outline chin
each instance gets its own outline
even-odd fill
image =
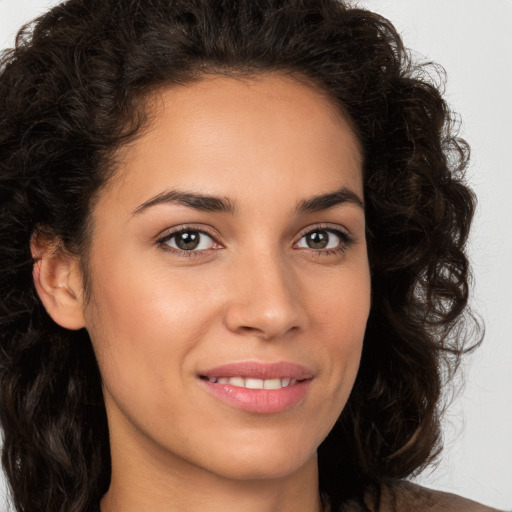
[[[223,460],[223,467],[212,468],[213,472],[222,475],[226,478],[236,480],[255,480],[276,479],[285,478],[291,475],[313,463],[313,467],[316,467],[316,449],[311,452],[307,452],[296,448],[292,450],[281,449],[263,450],[249,450],[241,448],[226,458],[225,455],[218,461]]]

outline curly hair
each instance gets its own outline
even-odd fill
[[[2,460],[17,511],[80,512],[93,508],[110,486],[110,458],[107,422],[101,387],[101,378],[87,331],[69,331],[52,322],[34,289],[30,237],[43,230],[57,237],[68,251],[85,255],[89,240],[88,220],[96,196],[112,175],[116,150],[138,135],[147,123],[143,100],[157,88],[199,80],[206,72],[234,76],[276,72],[303,77],[328,93],[350,121],[363,149],[368,248],[372,281],[372,301],[360,369],[352,394],[333,430],[319,448],[320,487],[336,510],[352,499],[361,503],[363,492],[383,482],[412,475],[434,459],[440,449],[440,415],[443,408],[442,385],[450,379],[474,332],[467,304],[470,278],[465,246],[476,200],[463,178],[469,154],[466,144],[457,137],[452,115],[430,73],[433,66],[414,64],[394,27],[381,16],[336,0],[67,0],[18,32],[15,49],[4,51],[0,71],[0,415],[4,438]]]

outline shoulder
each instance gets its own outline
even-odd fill
[[[485,506],[473,501],[454,494],[449,493],[426,488],[407,481],[400,481],[390,484],[383,484],[381,487],[380,498],[377,504],[369,507],[372,512],[464,512],[497,512],[496,509]]]

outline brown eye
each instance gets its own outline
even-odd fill
[[[320,231],[315,231],[307,234],[305,238],[306,243],[309,248],[314,249],[325,249],[329,242],[329,233],[324,230]]]
[[[212,238],[204,232],[196,230],[183,230],[168,237],[161,242],[172,248],[183,251],[199,251],[209,249],[213,247],[214,242]]]
[[[321,251],[324,250],[342,248],[350,243],[349,236],[341,231],[332,229],[315,229],[302,236],[296,246],[296,247]]]

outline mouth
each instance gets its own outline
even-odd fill
[[[205,389],[216,398],[231,406],[248,412],[265,413],[278,413],[289,409],[301,403],[307,397],[307,392],[314,377],[313,371],[301,365],[286,362],[270,363],[263,363],[252,361],[228,364],[199,373],[199,377]]]
[[[212,383],[227,384],[238,387],[249,389],[261,389],[274,390],[284,388],[295,385],[298,382],[303,381],[291,377],[268,379],[260,379],[240,376],[234,377],[217,377],[219,378],[202,376],[200,377]]]

